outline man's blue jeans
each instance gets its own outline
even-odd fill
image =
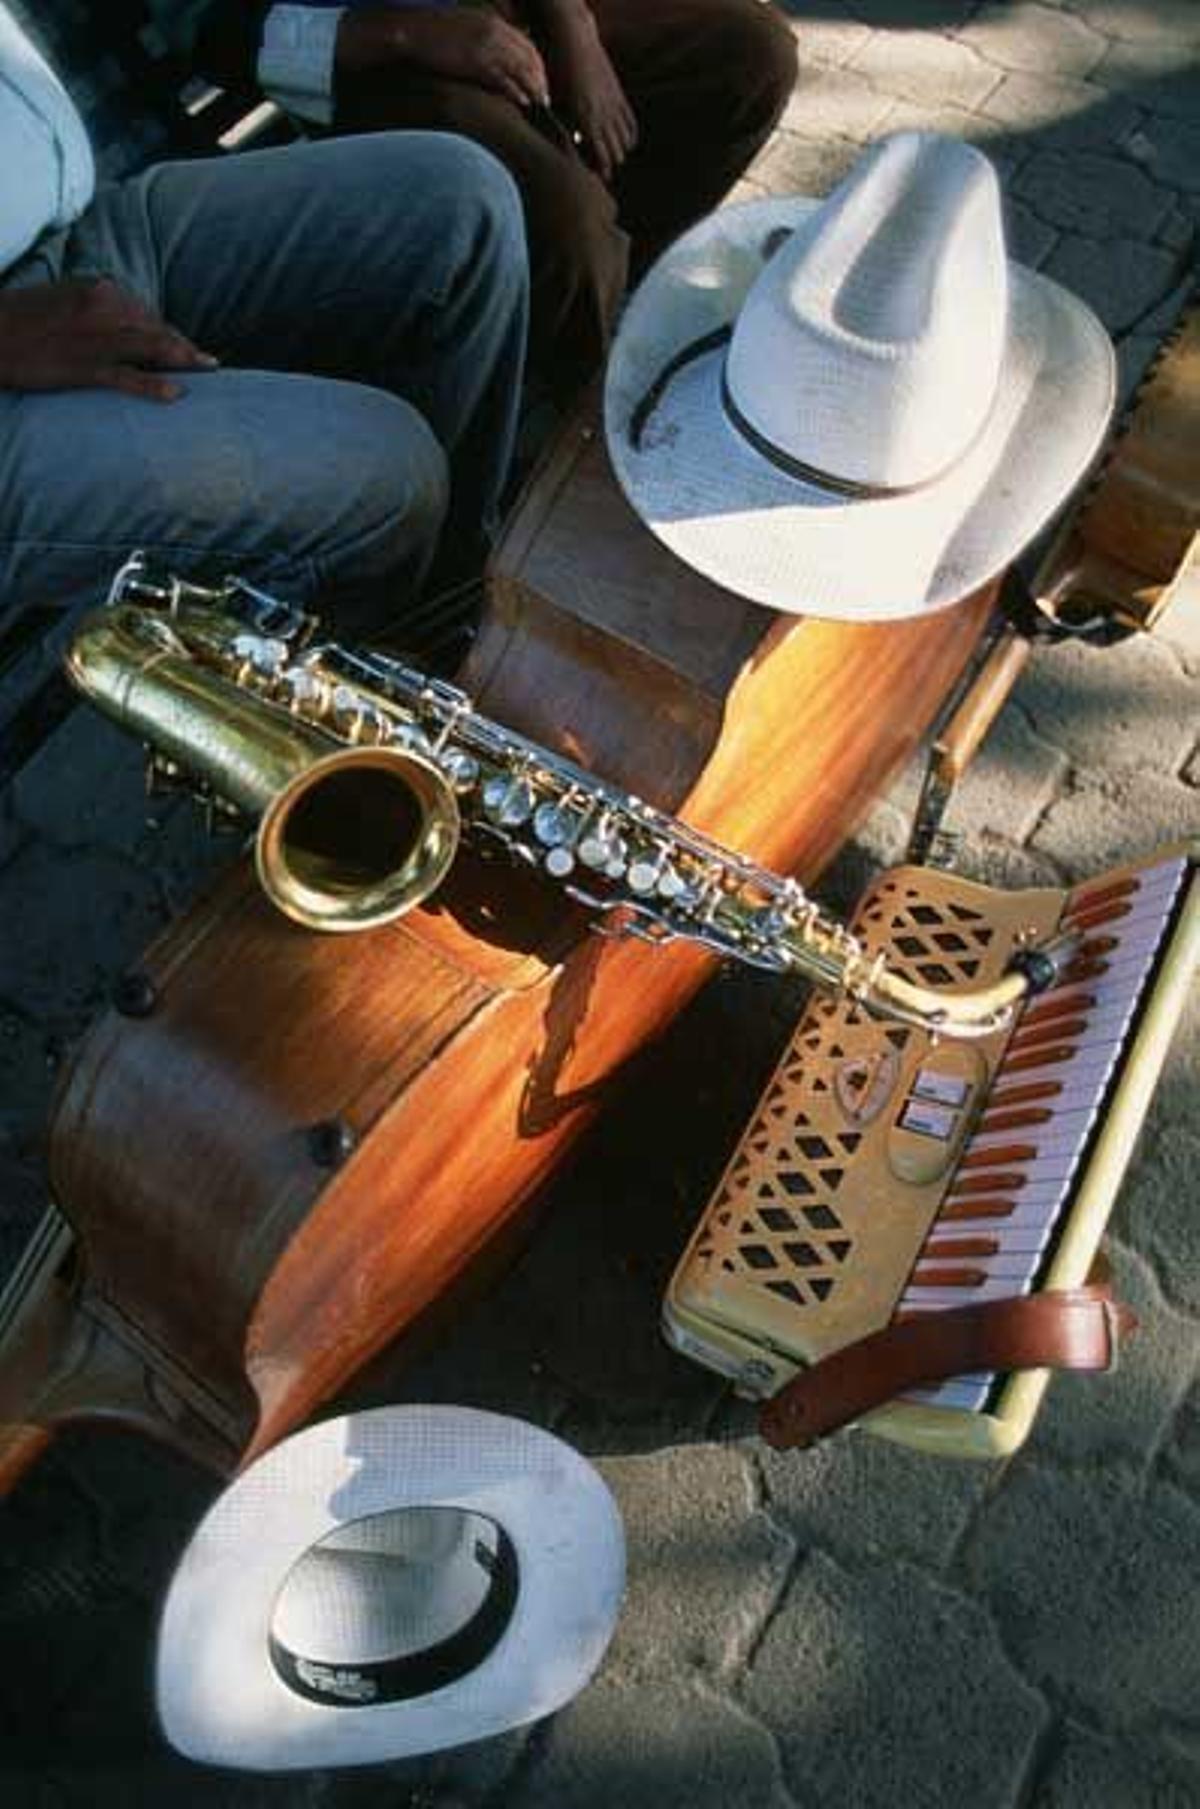
[[[341,634],[402,629],[404,608],[426,577],[437,545],[462,554],[494,529],[513,442],[526,329],[527,275],[520,202],[509,176],[486,152],[455,136],[413,132],[293,145],[234,157],[159,165],[133,180],[102,186],[82,219],[37,246],[7,278],[22,285],[78,275],[107,275],[132,291],[222,364],[220,370],[181,377],[185,395],[168,405],[106,391],[0,395],[0,622],[31,602],[74,608],[102,595],[108,577],[132,547],[150,548],[180,573],[231,570],[330,613]]]

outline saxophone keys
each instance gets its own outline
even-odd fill
[[[287,643],[274,638],[252,633],[240,633],[234,637],[232,644],[232,655],[247,672],[269,679],[278,677],[287,665],[290,655]]]
[[[478,781],[480,774],[479,761],[463,749],[444,749],[438,756],[438,764],[456,792],[464,794],[470,791]]]
[[[564,846],[557,846],[550,849],[545,856],[544,869],[549,876],[556,880],[562,880],[570,876],[576,865],[575,856],[569,848]]]
[[[190,773],[177,761],[149,747],[144,772],[146,797],[151,800],[194,789]]]
[[[505,802],[502,823],[510,827],[522,826],[532,821],[537,805],[537,794],[532,784],[524,779],[514,779]]]
[[[542,802],[536,809],[533,820],[534,832],[539,842],[548,849],[558,849],[564,847],[573,840],[577,829],[577,819],[554,802]]]
[[[579,845],[579,859],[592,870],[603,873],[610,879],[619,879],[624,876],[628,857],[627,844],[620,835],[603,826],[598,826],[596,830],[583,837]]]
[[[628,871],[628,883],[631,890],[639,896],[647,896],[656,892],[663,869],[663,858],[660,854],[652,858],[638,857],[630,865]]]
[[[366,713],[360,693],[350,685],[338,684],[333,689],[329,702],[336,729],[349,740],[357,741]]]
[[[690,886],[676,867],[668,861],[664,866],[658,877],[656,888],[658,896],[665,901],[679,905],[686,905],[693,902],[699,894]]]
[[[527,822],[533,815],[536,803],[535,793],[527,782],[501,774],[494,775],[484,783],[482,798],[484,811],[494,824],[503,828],[517,827]]]
[[[293,666],[280,675],[280,687],[286,707],[294,713],[300,713],[308,709],[320,709],[324,701],[325,686],[319,677],[304,666]]]
[[[376,712],[384,726],[384,731],[379,738],[388,741],[402,750],[428,757],[433,755],[432,745],[428,736],[419,726],[407,722],[393,723],[381,712]],[[472,761],[476,774],[478,766]],[[469,761],[471,756],[463,756]]]

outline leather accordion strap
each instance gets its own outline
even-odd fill
[[[929,1313],[885,1328],[832,1353],[798,1375],[762,1407],[759,1424],[763,1439],[779,1450],[807,1445],[911,1388],[976,1371],[1033,1368],[1106,1369],[1114,1366],[1119,1340],[1136,1329],[1137,1319],[1102,1286],[1090,1285]]]

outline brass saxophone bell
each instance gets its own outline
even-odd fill
[[[430,761],[411,751],[382,746],[336,750],[304,767],[271,799],[260,820],[255,849],[257,872],[266,894],[285,915],[306,927],[326,932],[355,932],[391,921],[424,900],[442,881],[455,856],[461,832],[459,807],[449,783]]]

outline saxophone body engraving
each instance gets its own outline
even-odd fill
[[[152,768],[172,783],[187,775],[218,805],[259,816],[255,856],[263,886],[282,911],[313,928],[352,931],[394,918],[433,892],[453,859],[460,835],[501,845],[509,857],[538,868],[593,913],[604,932],[662,944],[683,939],[758,969],[801,975],[876,1014],[954,1036],[988,1036],[1004,1026],[1018,1000],[1058,979],[1074,950],[1071,938],[1022,951],[1015,968],[986,989],[943,991],[906,981],[805,894],[798,882],[763,868],[594,774],[478,713],[465,692],[385,654],[314,641],[315,620],[235,579],[209,589],[156,572],[137,554],[118,573],[107,605],[83,620],[68,654],[67,671],[84,695],[151,746]]]

